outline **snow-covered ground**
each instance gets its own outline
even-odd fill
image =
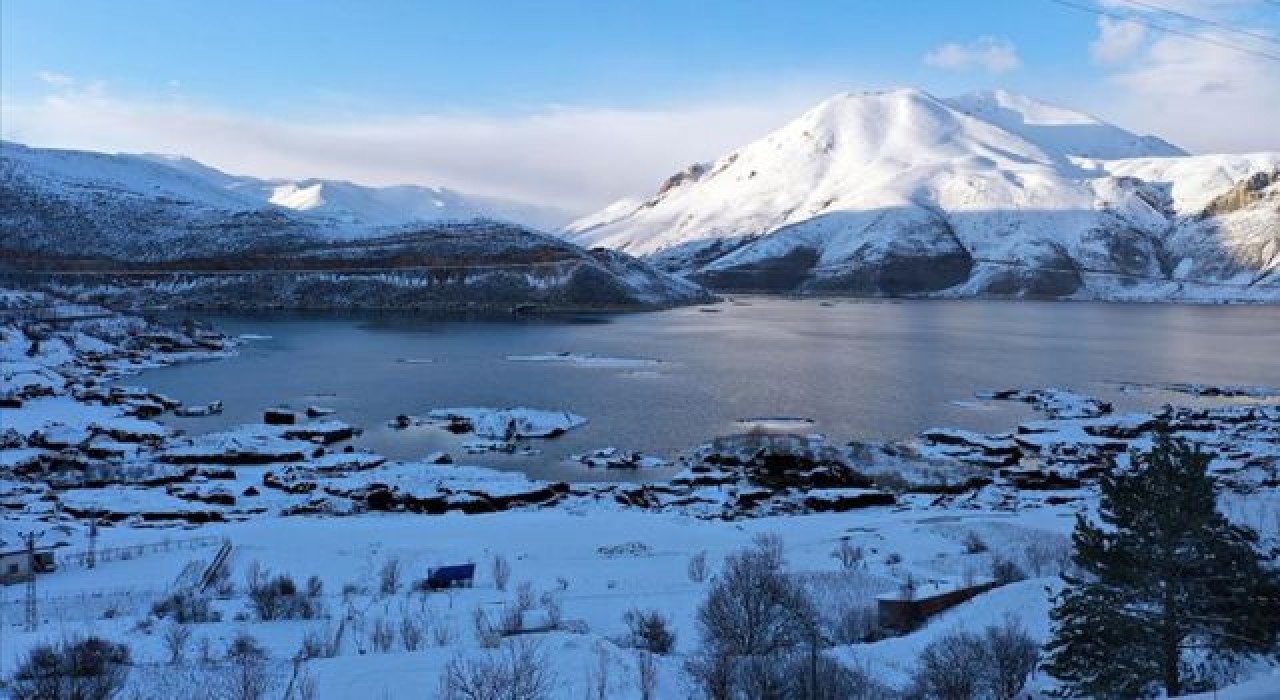
[[[20,533],[35,531],[56,556],[58,570],[37,576],[37,628],[26,630],[23,586],[7,586],[0,602],[0,676],[8,675],[31,646],[91,634],[129,644],[133,657],[128,688],[143,697],[190,697],[229,673],[222,657],[235,636],[249,634],[265,647],[273,697],[305,678],[319,698],[436,697],[442,671],[453,659],[489,656],[493,625],[521,611],[498,645],[536,644],[547,661],[553,698],[580,698],[604,685],[606,698],[640,698],[640,654],[627,642],[626,612],[655,609],[668,619],[677,641],[671,653],[655,658],[657,698],[688,696],[684,660],[700,646],[697,612],[726,556],[775,535],[788,572],[809,589],[836,630],[836,616],[854,609],[875,618],[880,598],[940,593],[990,581],[998,562],[1011,562],[1027,578],[996,587],[941,613],[907,635],[833,636],[824,654],[898,689],[909,683],[919,654],[931,640],[956,629],[976,630],[1013,616],[1037,642],[1048,637],[1048,611],[1076,515],[1095,508],[1092,480],[1098,465],[1148,443],[1156,418],[1206,446],[1222,488],[1226,514],[1262,532],[1268,546],[1280,542],[1276,395],[1267,387],[1182,387],[1188,395],[1222,395],[1238,404],[1114,416],[1110,406],[1068,389],[995,390],[982,399],[1025,401],[1044,416],[993,435],[940,427],[900,441],[840,444],[807,432],[807,421],[779,416],[743,419],[744,434],[714,439],[678,460],[684,470],[665,483],[557,484],[458,463],[445,454],[405,463],[344,447],[351,429],[337,420],[296,418],[294,425],[251,424],[219,433],[181,436],[148,418],[181,403],[139,387],[102,385],[143,366],[233,353],[237,342],[197,327],[163,331],[138,320],[117,316],[56,329],[0,324],[0,399],[0,520],[4,551],[20,546]],[[452,408],[430,414],[440,428],[473,431],[496,444],[528,449],[524,438],[550,439],[590,418],[553,410]],[[297,619],[264,619],[247,593],[266,576],[288,575],[305,594],[309,612]],[[1275,668],[1255,663],[1219,698],[1267,698]],[[474,586],[431,592],[418,585],[438,566],[475,564]],[[178,593],[207,599],[212,614],[181,628],[164,609]],[[580,457],[618,468],[646,467],[646,456],[604,449]],[[552,354],[527,359],[593,367],[597,357]],[[88,569],[89,522],[98,517],[97,567]],[[176,630],[187,631],[181,664],[170,663]],[[203,586],[203,575],[225,550],[225,566]],[[1038,674],[1027,685],[1033,697],[1052,685]]]

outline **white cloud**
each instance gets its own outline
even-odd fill
[[[54,88],[67,88],[73,85],[75,82],[73,78],[65,74],[49,70],[44,70],[36,72],[36,77],[46,84]]]
[[[1146,27],[1141,23],[1130,20],[1119,20],[1101,16],[1098,20],[1099,37],[1090,44],[1090,52],[1095,61],[1102,63],[1114,63],[1122,61],[1133,55],[1141,46],[1146,36]]]
[[[953,42],[944,44],[927,53],[923,60],[927,65],[952,70],[967,70],[971,68],[979,68],[994,74],[1003,74],[1017,69],[1021,64],[1014,44],[1007,39],[1000,39],[992,37],[981,37],[967,44]]]
[[[534,113],[508,116],[432,114],[304,121],[274,119],[210,108],[187,100],[178,93],[150,99],[121,99],[99,83],[80,88],[67,88],[28,103],[6,100],[0,108],[0,136],[32,145],[120,152],[158,152],[184,154],[229,172],[271,177],[325,177],[374,184],[414,183],[446,186],[473,193],[521,199],[586,212],[622,196],[653,191],[666,176],[696,160],[710,159],[750,141],[796,116],[819,96],[809,92],[661,109],[550,107]]]
[[[1111,107],[1118,119],[1154,132],[1189,149],[1202,152],[1235,152],[1280,149],[1280,130],[1276,126],[1276,105],[1280,105],[1280,71],[1275,61],[1181,36],[1167,35],[1155,41],[1138,57],[1110,77],[1111,83],[1119,88],[1119,95]],[[1224,42],[1229,38],[1217,34],[1206,33],[1199,35]]]

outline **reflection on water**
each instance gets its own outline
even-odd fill
[[[261,419],[261,409],[283,403],[298,408],[315,405],[338,409],[335,417],[367,428],[357,443],[394,457],[412,458],[440,448],[461,457],[460,438],[435,429],[393,430],[386,422],[398,414],[422,414],[432,407],[477,406],[563,409],[588,417],[590,424],[561,438],[540,443],[542,457],[464,456],[462,461],[521,469],[544,479],[635,478],[630,474],[594,474],[560,461],[564,455],[607,446],[666,455],[689,449],[714,436],[742,430],[741,420],[773,417],[814,419],[805,432],[822,432],[834,440],[904,437],[936,425],[1000,431],[1028,414],[1022,405],[972,404],[973,392],[996,387],[1068,386],[1115,401],[1120,410],[1189,399],[1159,393],[1125,392],[1107,382],[1280,384],[1275,348],[1280,347],[1280,308],[971,301],[867,302],[751,298],[719,305],[717,314],[690,308],[650,314],[501,321],[447,321],[405,314],[274,314],[207,317],[227,333],[271,336],[246,342],[241,355],[228,360],[149,371],[135,381],[191,403],[223,400],[226,412],[209,418],[166,418],[171,425],[198,432]],[[659,359],[662,363],[641,369],[556,362],[511,362],[505,357],[565,351],[607,357]]]

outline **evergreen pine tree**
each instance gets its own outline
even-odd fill
[[[1073,538],[1078,575],[1064,575],[1066,586],[1057,597],[1051,614],[1054,630],[1048,649],[1047,671],[1061,682],[1064,697],[1129,698],[1148,696],[1162,689],[1171,697],[1203,688],[1206,680],[1197,675],[1194,660],[1275,651],[1280,622],[1280,576],[1256,550],[1257,536],[1252,530],[1232,524],[1217,510],[1214,484],[1206,469],[1211,458],[1185,442],[1160,434],[1149,453],[1133,453],[1130,468],[1100,479],[1099,525],[1078,516]]]

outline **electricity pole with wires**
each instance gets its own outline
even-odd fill
[[[26,589],[25,614],[26,632],[36,632],[38,625],[36,574],[36,556],[35,552],[36,532],[30,532],[25,535],[28,560],[28,567]]]

